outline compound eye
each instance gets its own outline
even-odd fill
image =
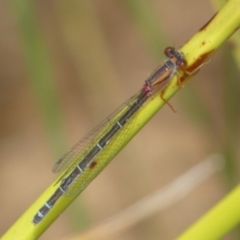
[[[166,47],[168,48],[165,48],[164,53],[168,58],[169,56],[169,58],[173,56],[173,54],[174,48],[170,47]]]

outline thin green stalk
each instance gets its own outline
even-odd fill
[[[188,64],[186,73],[179,73],[179,76],[175,76],[165,92],[163,97],[167,100],[176,93],[179,89],[177,81],[180,76],[181,81],[185,83],[192,75],[188,73],[195,73],[202,65],[206,60],[210,58],[214,53],[240,26],[240,16],[239,12],[240,6],[240,0],[229,0],[226,4],[214,17],[191,38],[180,50],[185,54],[187,63]],[[51,196],[58,187],[56,183],[59,179],[59,177],[36,201],[19,219],[8,231],[3,237],[2,239],[37,239],[77,196],[71,197],[61,197],[41,223],[35,226],[32,223],[33,217],[39,209]],[[135,120],[135,123],[121,145],[115,146],[116,151],[115,155],[110,158],[107,154],[105,161],[108,163],[137,133],[158,111],[165,103],[157,94],[141,108]],[[111,147],[111,141],[108,146]]]
[[[179,240],[188,240],[192,239],[197,240],[208,240],[220,239],[240,223],[240,209],[239,205],[240,193],[240,185],[239,185],[233,190],[222,200],[207,213],[194,224],[185,232],[181,236],[176,239]]]

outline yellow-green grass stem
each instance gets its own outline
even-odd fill
[[[240,16],[239,12],[240,6],[240,0],[231,0],[226,3],[226,5],[203,27],[180,49],[185,55],[188,66],[187,69],[188,72],[196,73],[196,71],[226,40],[240,27]],[[6,233],[2,238],[2,240],[16,239],[20,240],[25,239],[37,239],[50,225],[68,206],[77,196],[71,197],[61,197],[43,220],[35,226],[32,222],[34,216],[37,212],[51,196],[59,186],[54,182],[29,208]],[[140,109],[134,124],[130,131],[130,132],[121,145],[118,146],[114,153],[109,160],[107,154],[105,160],[107,164],[137,133],[158,111],[165,103],[158,94],[151,99]],[[182,82],[184,81],[193,75],[181,73],[179,75],[174,77],[171,83],[165,91],[164,98],[167,100],[175,94],[179,90],[179,86],[177,83],[179,76]]]
[[[177,240],[187,240],[191,239],[198,240],[208,240],[220,239],[240,223],[240,209],[239,205],[240,193],[240,185],[239,185],[233,190],[223,199],[209,211],[186,231],[182,235],[177,238]]]

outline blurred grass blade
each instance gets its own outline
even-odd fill
[[[94,227],[82,233],[72,237],[68,237],[67,239],[72,240],[83,239],[87,240],[106,239],[113,239],[119,234],[126,231],[134,226],[140,222],[160,212],[165,210],[171,206],[182,200],[187,194],[192,191],[198,186],[208,179],[214,174],[222,169],[224,165],[223,159],[221,155],[216,154],[209,157],[200,163],[193,167],[183,174],[175,179],[170,183],[165,186],[154,193],[140,200],[116,215]]]
[[[134,21],[140,32],[145,39],[153,54],[153,55],[157,56],[158,59],[162,59],[163,54],[162,49],[166,48],[167,42],[167,41],[164,35],[161,31],[161,26],[157,23],[159,23],[157,16],[157,13],[149,1],[145,0],[122,0],[123,4],[129,13],[130,16]]]
[[[221,143],[221,148],[226,159],[226,166],[225,171],[227,178],[228,184],[230,188],[235,185],[238,181],[239,177],[238,164],[238,156],[237,151],[239,147],[239,132],[235,130],[239,128],[240,124],[240,117],[239,112],[235,110],[239,108],[240,82],[239,83],[240,63],[240,32],[236,31],[234,35],[228,40],[229,44],[225,47],[224,56],[224,65],[221,71],[223,76],[223,83],[222,87],[223,95],[223,104],[224,120],[225,126],[223,139]],[[218,9],[227,2],[225,0],[212,0],[214,7]]]
[[[61,114],[59,110],[59,104],[51,68],[48,54],[36,17],[36,12],[34,6],[34,2],[29,0],[18,1],[16,0],[11,0],[9,2],[13,12],[22,42],[25,60],[30,79],[30,83],[39,105],[43,118],[44,123],[47,130],[50,141],[56,155],[58,157],[65,145],[65,140],[62,129],[61,118]]]

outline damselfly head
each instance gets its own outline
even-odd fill
[[[186,63],[184,55],[182,52],[175,50],[176,49],[172,47],[168,47],[164,50],[164,54],[174,62],[175,62],[175,63],[180,69],[184,70],[186,67]]]

